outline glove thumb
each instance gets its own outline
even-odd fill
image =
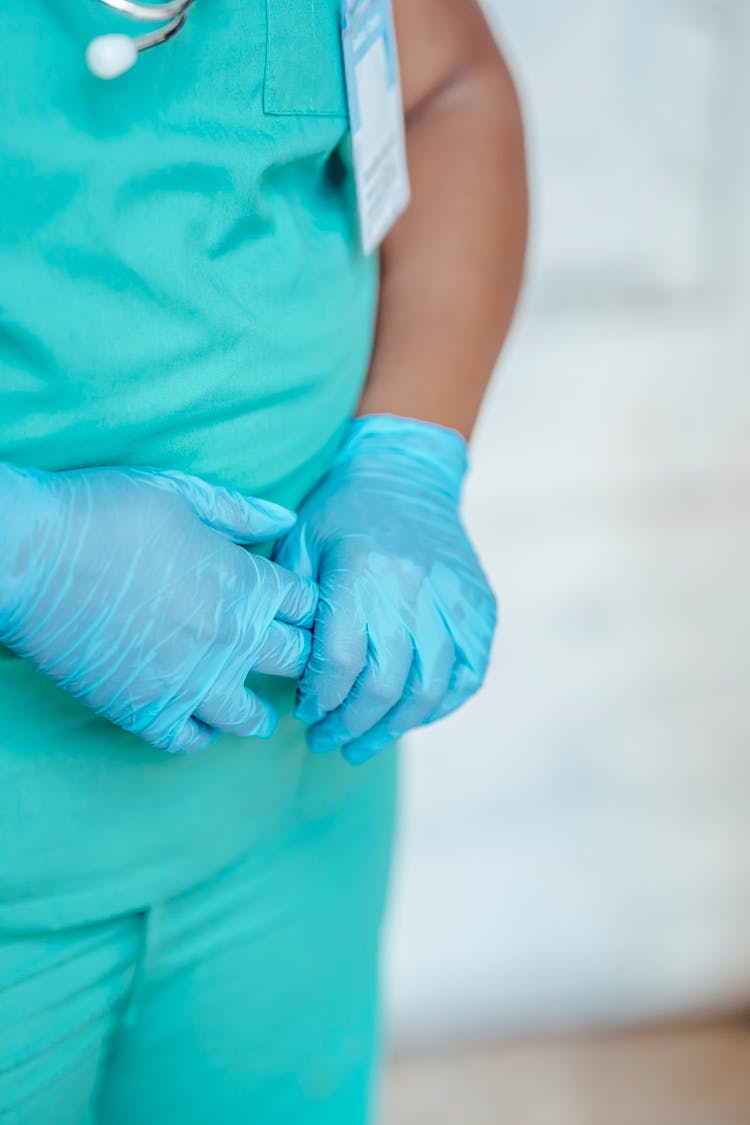
[[[233,489],[212,485],[196,477],[176,471],[165,471],[159,475],[166,485],[189,502],[202,522],[236,543],[253,544],[275,539],[289,530],[296,522],[296,515],[289,510],[272,502],[249,497]]]

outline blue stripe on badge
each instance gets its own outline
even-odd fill
[[[342,41],[344,56],[351,131],[355,134],[361,126],[361,113],[354,69],[379,39],[383,40],[386,59],[388,83],[390,88],[398,84],[398,68],[391,0],[342,0]]]

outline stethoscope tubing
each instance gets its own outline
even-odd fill
[[[137,37],[136,43],[139,53],[161,44],[165,42],[180,31],[187,18],[187,7],[182,12],[169,23],[154,31]],[[192,4],[192,0],[188,1]]]
[[[99,78],[113,78],[125,72],[134,64],[139,54],[170,39],[180,31],[186,20],[194,0],[169,0],[165,3],[156,4],[140,2],[140,0],[97,0],[103,6],[137,22],[158,23],[162,25],[152,31],[132,37],[119,33],[100,36],[90,42],[86,54],[89,67]]]
[[[137,0],[98,0],[102,5],[139,22],[162,23],[172,22],[181,17],[185,17],[194,0],[170,0],[163,4],[142,3]]]

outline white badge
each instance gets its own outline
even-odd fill
[[[409,203],[410,192],[406,153],[404,119],[391,0],[342,0],[342,37],[361,240],[364,253],[369,254],[378,246]]]

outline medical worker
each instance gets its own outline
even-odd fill
[[[9,1125],[359,1125],[372,1119],[378,1039],[377,959],[391,845],[397,737],[458,707],[482,684],[495,622],[495,602],[459,514],[468,438],[516,301],[525,237],[525,177],[520,117],[512,82],[474,0],[399,0],[394,4],[412,201],[376,250],[363,250],[363,236],[406,199],[393,112],[399,101],[383,0],[347,3],[346,18],[365,21],[343,46],[339,0],[196,0],[175,34],[136,57],[130,36],[156,33],[176,12],[159,9],[153,29],[91,0],[8,0],[0,10],[0,1001],[0,1120]],[[469,745],[455,749],[471,770]]]

